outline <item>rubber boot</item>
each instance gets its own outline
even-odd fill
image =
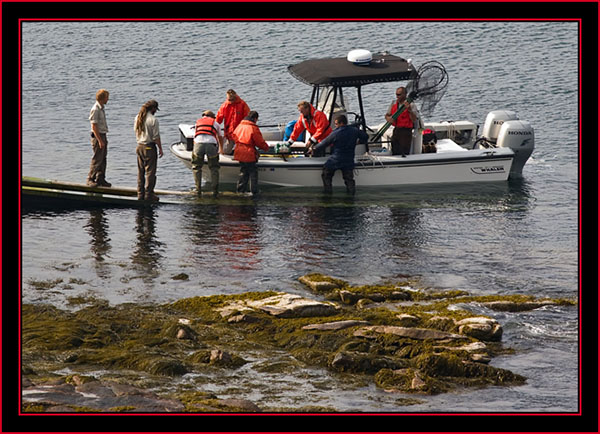
[[[193,172],[196,189],[196,195],[200,197],[202,193],[201,192],[202,170],[196,170]]]
[[[347,193],[350,195],[355,195],[356,191],[355,185],[355,181],[353,175],[353,170],[344,170],[343,169],[342,174],[346,187]]]
[[[323,185],[324,193],[327,194],[332,194],[332,180],[334,173],[335,172],[331,170],[324,167],[321,174]]]

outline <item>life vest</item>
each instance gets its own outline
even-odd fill
[[[413,128],[413,122],[411,119],[407,109],[405,108],[403,111],[396,119],[392,124],[394,127],[407,128]],[[398,109],[398,103],[397,101],[392,105],[391,114],[393,115]]]
[[[217,138],[217,131],[214,125],[216,120],[209,116],[204,116],[196,121],[195,129],[195,133],[194,137],[199,136],[197,135],[204,134],[211,135]]]

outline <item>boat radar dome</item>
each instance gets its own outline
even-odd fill
[[[356,65],[369,65],[372,60],[372,53],[368,50],[361,49],[357,49],[352,51],[348,52],[347,59],[350,63],[351,62]]]

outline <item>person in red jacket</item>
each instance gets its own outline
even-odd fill
[[[226,140],[223,147],[223,153],[230,155],[232,154],[235,143],[232,133],[244,118],[249,114],[250,110],[245,101],[241,99],[234,89],[229,89],[226,93],[226,99],[219,109],[215,119],[218,124],[224,123],[224,136]]]
[[[328,120],[326,116],[322,111],[318,110],[307,101],[301,101],[298,105],[298,109],[300,113],[300,117],[296,123],[288,141],[288,148],[298,138],[303,131],[307,130],[311,136],[308,144],[309,150],[317,143],[325,139],[332,131]]]
[[[417,110],[414,103],[409,103],[407,99],[407,91],[405,87],[399,87],[396,91],[396,101],[392,103],[385,116],[386,121],[390,122],[394,127],[391,140],[392,155],[400,155],[404,156],[410,154],[412,139],[412,132],[417,116]],[[395,120],[391,117],[402,105],[406,108]]]
[[[262,135],[259,128],[256,124],[260,115],[255,111],[250,111],[237,127],[233,133],[235,142],[234,157],[240,164],[240,175],[237,184],[237,193],[248,191],[248,183],[250,183],[250,190],[253,196],[258,194],[258,172],[256,166],[259,156],[257,148],[267,151],[269,147]]]

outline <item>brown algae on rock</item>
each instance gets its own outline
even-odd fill
[[[509,302],[512,310],[521,302],[528,306],[573,305],[569,300],[538,300],[523,296],[471,296],[462,291],[415,290],[416,281],[354,287],[341,280],[311,273],[299,279],[327,302],[274,291],[187,298],[163,305],[124,304],[112,307],[105,302],[86,300],[88,304],[75,311],[62,310],[51,306],[26,304],[22,306],[22,352],[23,376],[36,385],[57,381],[57,372],[67,367],[78,374],[59,381],[84,383],[88,371],[104,370],[109,374],[145,371],[149,384],[165,384],[160,378],[177,378],[187,373],[219,375],[220,370],[236,370],[252,361],[258,370],[289,372],[291,362],[277,363],[283,351],[290,359],[307,367],[328,369],[333,372],[364,375],[384,390],[406,393],[430,394],[447,392],[459,387],[522,384],[527,380],[518,374],[489,365],[495,355],[511,352],[501,344],[502,328],[496,320],[450,306],[493,303],[490,309]],[[183,411],[194,412],[231,411],[261,411],[244,400],[226,402],[201,391],[201,381],[193,392],[184,386],[164,392],[164,398],[182,403]],[[24,401],[23,411],[42,412],[48,405]],[[350,303],[342,298],[343,291],[361,297]],[[129,407],[114,404],[111,411],[137,411]],[[366,297],[373,302],[360,307],[357,301]]]

